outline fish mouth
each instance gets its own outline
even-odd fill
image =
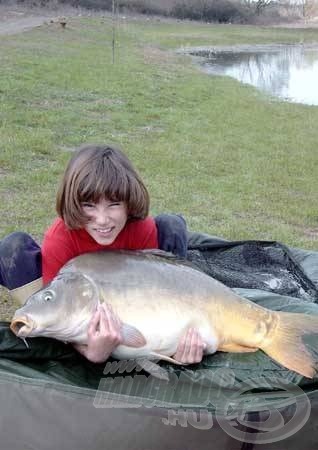
[[[26,317],[20,317],[12,320],[10,327],[11,330],[16,336],[21,337],[28,337],[31,333],[34,328],[35,328],[35,324],[33,321]]]

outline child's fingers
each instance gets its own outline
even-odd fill
[[[107,317],[109,325],[112,329],[120,329],[122,323],[117,314],[115,314],[111,305],[103,303],[101,306]]]
[[[186,354],[186,350],[188,346],[188,342],[189,338],[191,335],[191,329],[189,329],[181,338],[178,344],[177,350],[175,356],[174,354],[174,358],[178,361],[184,361],[184,355]]]
[[[113,327],[112,326],[112,318],[108,308],[105,308],[104,304],[103,304],[99,306],[100,312],[100,330],[101,334],[111,333]]]
[[[100,311],[98,308],[94,313],[89,323],[88,328],[88,332],[89,334],[96,333],[99,327],[100,317]]]
[[[192,343],[193,345],[193,358],[194,362],[198,362],[202,360],[204,348],[206,347],[205,343],[202,340],[201,336],[197,330],[195,329],[194,331]]]

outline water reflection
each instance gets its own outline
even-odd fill
[[[242,82],[247,83],[281,98],[295,102],[318,105],[318,91],[317,87],[318,73],[318,47],[298,45],[290,45],[286,46],[276,46],[262,47],[257,50],[246,50],[235,52],[231,51],[211,52],[203,51],[195,53],[208,58],[203,64],[204,69],[211,74],[227,75],[235,78]]]

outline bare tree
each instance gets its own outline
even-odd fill
[[[272,0],[257,0],[255,3],[255,10],[257,15],[260,15],[262,11],[272,3]]]
[[[115,53],[116,35],[116,31],[115,27],[116,23],[116,16],[115,18],[117,7],[117,2],[116,0],[112,0],[112,62],[114,65],[115,59]]]
[[[301,0],[302,12],[303,17],[306,19],[310,18],[318,14],[318,1],[316,0]]]

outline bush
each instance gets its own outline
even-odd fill
[[[161,2],[148,0],[149,1],[141,0],[135,0],[125,1],[123,0],[118,2],[118,6],[121,11],[125,11],[132,12],[149,15],[167,15],[170,11],[162,5]]]
[[[191,0],[183,1],[175,5],[171,12],[174,17],[182,19],[189,19],[209,22],[230,23],[234,22],[238,23],[238,22],[242,23],[246,22],[249,15],[249,12],[246,6],[238,1],[224,0],[203,0],[199,1]]]
[[[112,10],[112,0],[60,0],[61,3],[66,3],[71,5],[72,6],[76,7],[80,7],[88,9],[103,10]]]

